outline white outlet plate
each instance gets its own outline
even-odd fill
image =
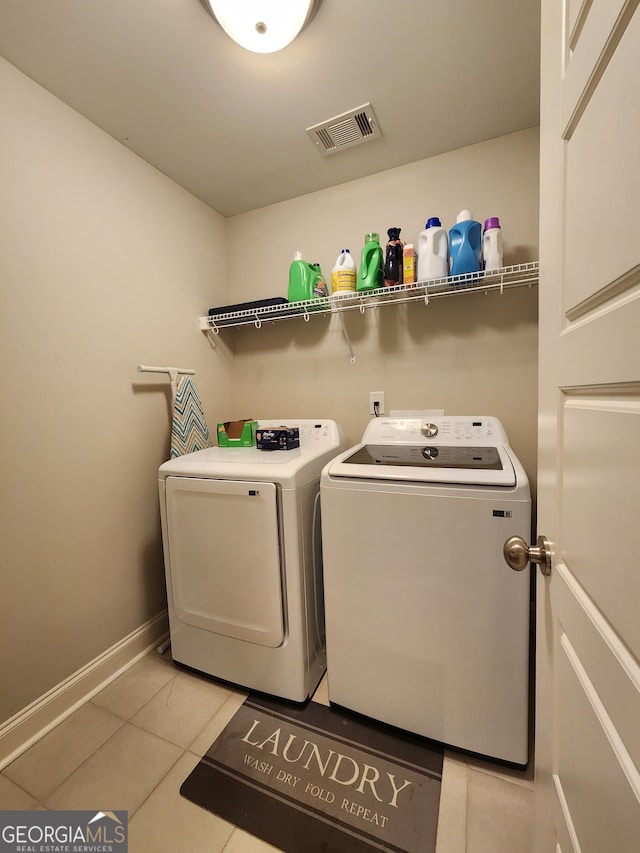
[[[385,408],[384,391],[374,391],[370,393],[370,404],[369,413],[373,415],[380,415],[385,413]],[[376,401],[378,404],[377,411],[375,405]]]

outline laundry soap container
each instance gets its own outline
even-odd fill
[[[311,298],[316,299],[327,298],[329,294],[329,289],[323,274],[322,275],[320,264],[317,262],[311,265],[315,275],[313,283],[313,293]]]
[[[489,217],[484,223],[482,251],[484,267],[485,271],[493,271],[499,269],[503,266],[503,252],[502,235],[499,218],[497,217]]]
[[[418,281],[423,281],[447,277],[449,273],[448,240],[447,232],[438,217],[430,217],[418,239],[418,259],[417,273]]]
[[[348,248],[341,251],[332,270],[331,279],[331,290],[333,294],[348,292],[354,292],[356,289],[356,267],[355,262]]]
[[[450,229],[449,234],[450,275],[454,276],[478,272],[482,267],[482,227],[480,223],[472,218],[470,210],[464,210],[457,216],[457,224]]]
[[[383,287],[384,278],[383,269],[383,251],[379,239],[379,233],[371,232],[365,235],[365,244],[362,250],[360,267],[357,278],[357,283],[356,288],[359,292],[372,290]]]
[[[403,282],[406,287],[413,287],[416,281],[416,270],[417,266],[416,261],[416,254],[414,244],[410,243],[404,244],[403,253]]]
[[[328,294],[327,286],[318,264],[310,264],[303,260],[301,252],[296,250],[289,271],[288,298],[289,302],[296,302],[321,298],[326,298]]]
[[[386,247],[384,267],[384,284],[386,287],[399,285],[403,280],[403,253],[404,243],[400,238],[401,228],[389,228],[387,232],[388,236],[388,241]]]

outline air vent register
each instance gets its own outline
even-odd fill
[[[368,103],[308,128],[307,133],[320,152],[325,156],[331,155],[350,147],[381,137],[381,133],[371,104]]]

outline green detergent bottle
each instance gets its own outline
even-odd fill
[[[384,281],[384,266],[383,251],[379,239],[379,233],[372,232],[365,235],[365,243],[361,255],[361,262],[357,280],[356,290],[359,292],[372,290],[383,287]]]
[[[328,289],[318,264],[310,264],[303,260],[301,252],[296,250],[289,272],[288,297],[289,302],[296,302],[328,297]]]
[[[313,294],[311,298],[318,299],[324,299],[328,297],[329,293],[327,283],[321,270],[320,264],[317,262],[311,265],[311,267],[314,271],[315,275],[313,282]]]

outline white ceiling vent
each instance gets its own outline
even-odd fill
[[[371,104],[367,103],[331,119],[308,128],[307,132],[313,142],[321,153],[326,156],[382,136]]]

